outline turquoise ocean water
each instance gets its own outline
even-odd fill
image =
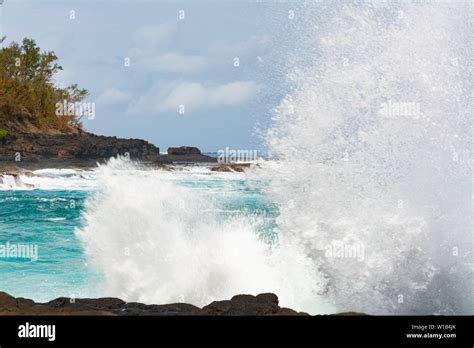
[[[85,209],[85,201],[96,193],[96,189],[65,189],[61,190],[40,188],[31,190],[13,189],[0,190],[0,246],[22,245],[37,246],[38,260],[14,257],[0,257],[0,290],[16,296],[31,298],[37,301],[47,301],[60,296],[75,297],[89,297],[108,296],[100,290],[104,275],[90,265],[79,239],[75,234],[75,229],[81,227],[84,222],[82,216]],[[215,179],[190,177],[176,180],[176,184],[199,191],[200,195],[207,196],[219,209],[219,216],[224,219],[234,215],[246,215],[263,217],[265,222],[257,233],[270,244],[277,238],[273,231],[278,208],[264,197],[261,191],[248,186],[244,180],[232,178],[228,180],[221,176]]]

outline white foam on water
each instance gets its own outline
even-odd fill
[[[1,181],[0,182],[0,189],[9,189],[13,188],[18,187],[18,179],[14,177],[16,176],[6,174],[0,176]]]
[[[44,168],[46,169],[41,169],[33,171],[34,174],[39,176],[48,177],[64,177],[73,176],[83,171],[81,171],[75,169],[55,168]]]
[[[35,189],[50,190],[89,190],[95,188],[95,175],[93,170],[87,171],[72,169],[40,169],[27,174],[22,173],[13,175],[7,174],[0,174],[0,190],[31,190]]]

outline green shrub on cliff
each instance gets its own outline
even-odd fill
[[[66,101],[72,103],[81,102],[87,95],[87,90],[79,89],[76,84],[65,88],[56,87],[52,78],[63,68],[56,63],[58,57],[51,51],[42,51],[33,40],[25,38],[21,44],[13,42],[8,46],[0,49],[0,123],[8,128],[8,124],[23,124],[28,122],[41,129],[55,129],[66,132],[74,128],[80,127],[80,117],[76,115],[56,115],[56,103]],[[4,42],[5,38],[1,38],[0,43]]]
[[[0,129],[0,139],[4,138],[10,135],[9,131],[7,129],[1,128]]]

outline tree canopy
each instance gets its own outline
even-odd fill
[[[40,129],[53,129],[63,132],[67,132],[81,127],[80,116],[74,114],[56,115],[56,103],[66,101],[70,103],[76,103],[82,101],[89,93],[84,89],[80,89],[74,84],[65,88],[61,88],[55,85],[54,76],[63,69],[57,62],[58,58],[53,51],[42,51],[32,39],[25,38],[20,45],[14,41],[6,47],[0,49],[0,127],[8,129],[8,124],[32,124]],[[0,38],[0,44],[4,42],[5,37]]]

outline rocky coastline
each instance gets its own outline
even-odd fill
[[[126,302],[118,298],[76,299],[61,297],[46,303],[37,303],[30,299],[16,298],[4,292],[0,292],[0,316],[78,316],[309,316],[309,314],[280,306],[278,296],[272,293],[263,293],[255,296],[246,294],[233,296],[230,300],[215,301],[201,308],[191,304],[181,303],[163,304],[159,305],[153,304],[149,305],[135,302]],[[352,312],[346,312],[333,315],[344,316],[358,316],[367,314]]]
[[[160,154],[159,148],[144,140],[138,139],[124,139],[115,137],[95,135],[91,133],[83,132],[76,134],[48,134],[20,132],[14,134],[0,138],[0,164],[2,168],[14,167],[32,170],[43,168],[66,168],[70,167],[81,168],[95,167],[97,163],[104,162],[112,157],[120,156],[126,156],[132,160],[147,163],[153,165],[160,165],[178,163],[216,163],[217,159],[209,156],[203,155],[197,147],[182,146],[176,148],[170,147],[167,154]]]
[[[306,313],[298,312],[291,309],[279,307],[278,297],[273,293],[260,294],[256,296],[248,295],[236,295],[229,300],[215,301],[201,308],[187,303],[178,303],[159,305],[148,305],[140,303],[128,302],[115,298],[82,299],[58,298],[46,303],[37,303],[30,299],[16,298],[0,291],[0,315],[4,316],[17,315],[51,315],[55,316],[68,315],[89,315],[112,316],[135,316],[158,315],[164,316],[215,315],[222,315],[226,316],[237,315],[307,315]]]

